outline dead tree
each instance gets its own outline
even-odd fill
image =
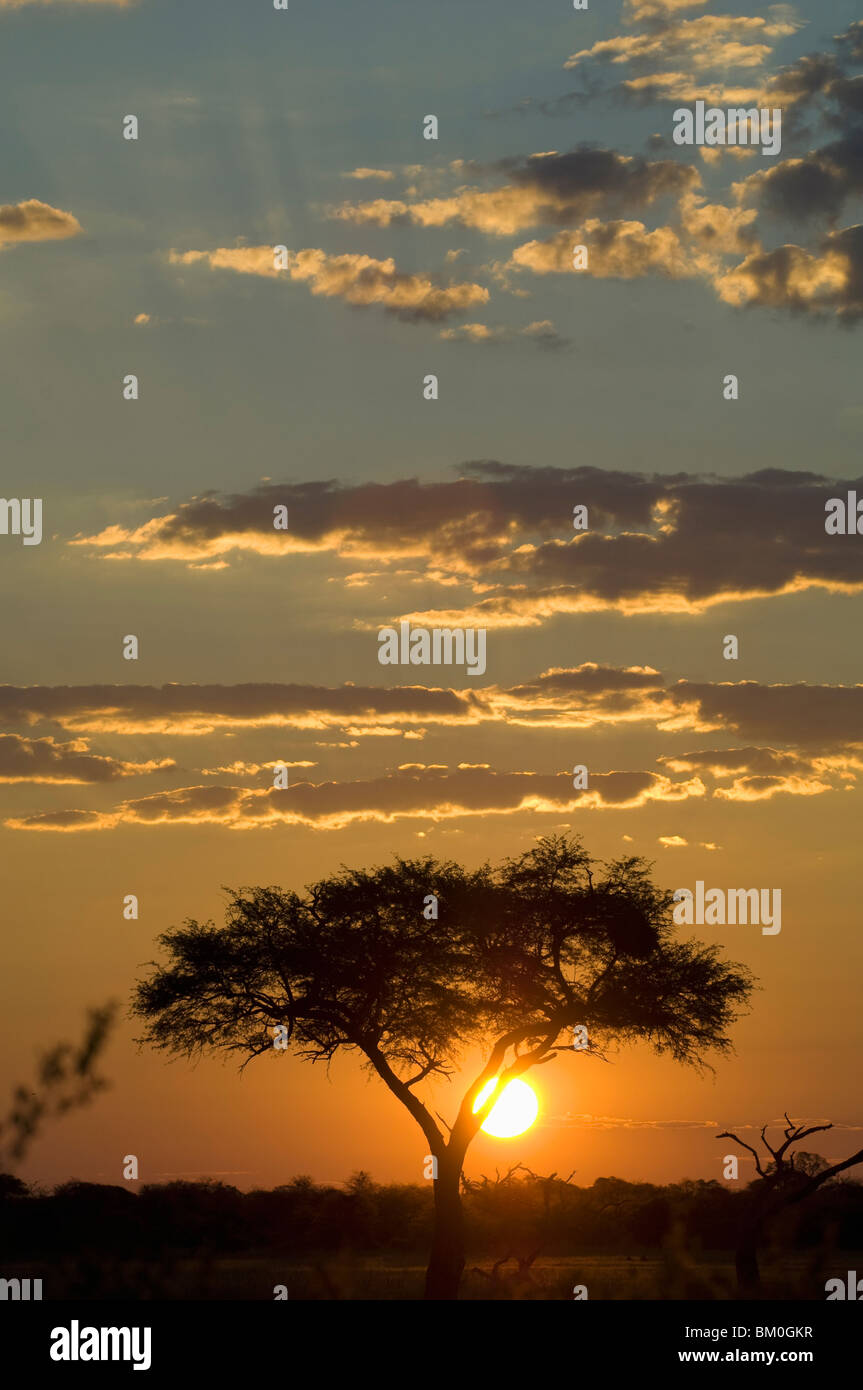
[[[804,1173],[794,1162],[802,1156],[792,1151],[793,1146],[815,1133],[827,1131],[833,1127],[832,1123],[814,1125],[807,1128],[792,1121],[786,1111],[784,1141],[776,1148],[772,1147],[766,1137],[767,1124],[761,1128],[761,1142],[770,1157],[764,1166],[757,1150],[730,1131],[718,1134],[717,1139],[730,1139],[752,1154],[759,1183],[750,1189],[753,1205],[751,1214],[738,1238],[735,1260],[738,1292],[744,1296],[758,1293],[761,1284],[758,1251],[774,1218],[785,1208],[805,1200],[823,1185],[843,1171],[863,1162],[863,1148],[843,1161],[825,1167],[818,1173]]]
[[[505,1191],[538,1189],[542,1196],[544,1214],[519,1233],[516,1229],[507,1227],[505,1220],[503,1233],[506,1237],[506,1254],[495,1260],[490,1272],[474,1266],[473,1272],[489,1280],[496,1291],[535,1283],[532,1270],[536,1259],[542,1254],[553,1228],[552,1202],[556,1191],[558,1196],[558,1207],[562,1207],[564,1190],[568,1190],[576,1169],[565,1179],[559,1178],[556,1171],[546,1176],[536,1174],[524,1164],[517,1163],[502,1178],[497,1168],[494,1182],[486,1174],[477,1182],[462,1176],[462,1188],[466,1194],[479,1197],[491,1211],[495,1211],[496,1197]],[[505,1266],[514,1259],[517,1267],[515,1271],[506,1271]]]

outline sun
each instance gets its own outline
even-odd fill
[[[480,1128],[494,1137],[505,1138],[514,1137],[525,1132],[536,1120],[539,1107],[537,1096],[531,1087],[521,1079],[513,1079],[504,1088]],[[492,1078],[483,1087],[476,1098],[473,1109],[475,1114],[498,1085],[498,1078]]]

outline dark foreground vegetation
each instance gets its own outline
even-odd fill
[[[0,1174],[0,1274],[44,1277],[44,1297],[273,1298],[275,1285],[286,1284],[291,1298],[420,1298],[423,1266],[434,1215],[431,1185],[376,1184],[365,1173],[356,1173],[342,1186],[319,1185],[304,1175],[272,1190],[244,1192],[217,1181],[143,1184],[137,1193],[126,1187],[68,1181],[50,1193],[29,1188],[17,1178]],[[662,1186],[602,1177],[586,1188],[555,1176],[541,1177],[519,1166],[505,1175],[464,1183],[469,1255],[462,1297],[572,1298],[575,1285],[585,1284],[591,1298],[735,1298],[734,1253],[760,1205],[760,1179],[739,1190],[715,1181],[688,1181]],[[827,1183],[806,1203],[779,1213],[765,1247],[763,1296],[824,1299],[825,1278],[855,1266],[851,1252],[863,1250],[863,1184],[841,1178]]]

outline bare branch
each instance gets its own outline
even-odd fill
[[[749,1151],[753,1156],[755,1160],[756,1171],[761,1178],[767,1176],[761,1166],[759,1155],[755,1149],[743,1141],[737,1136],[730,1132],[724,1132],[716,1136],[719,1139],[730,1139]]]

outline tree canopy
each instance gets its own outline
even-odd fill
[[[267,886],[229,892],[225,925],[189,921],[159,938],[170,959],[137,987],[134,1009],[147,1020],[146,1042],[190,1055],[213,1047],[238,1052],[247,1059],[272,1049],[273,1029],[281,1024],[298,1054],[312,1061],[332,1058],[340,1048],[359,1050],[371,1066],[411,1089],[428,1075],[450,1075],[467,1048],[492,1039],[498,1066],[511,1048],[514,1073],[571,1045],[568,1028],[586,1026],[591,1052],[639,1037],[680,1062],[705,1066],[707,1053],[730,1049],[729,1027],[748,997],[752,979],[746,967],[723,961],[718,946],[677,940],[671,920],[671,893],[653,885],[645,860],[629,856],[599,867],[578,842],[555,836],[496,868],[486,865],[473,871],[428,857],[365,870],[345,869],[300,893]],[[432,892],[437,899],[437,919],[424,917],[423,901]]]

